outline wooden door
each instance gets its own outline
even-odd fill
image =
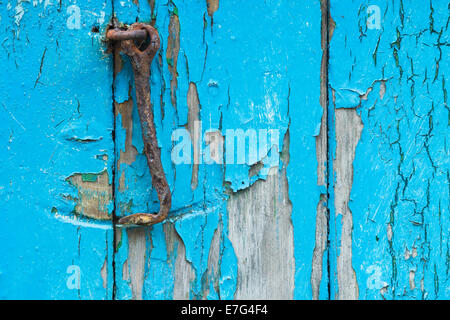
[[[448,38],[448,7],[445,1],[431,1],[425,5],[416,1],[300,1],[138,0],[66,1],[35,0],[0,3],[1,53],[1,147],[4,163],[0,170],[0,197],[3,209],[0,215],[0,298],[79,299],[440,299],[449,297],[448,262],[449,211],[448,126],[450,122],[447,100]],[[122,227],[116,219],[138,212],[155,212],[160,207],[143,151],[132,67],[127,56],[110,46],[104,35],[111,25],[131,24],[137,21],[153,25],[158,31],[162,45],[151,65],[151,100],[163,166],[172,192],[172,210],[166,222],[149,227]]]

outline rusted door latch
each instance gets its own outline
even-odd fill
[[[141,23],[134,23],[127,30],[113,29],[108,30],[106,37],[110,40],[116,41],[120,41],[120,48],[130,59],[134,74],[137,104],[141,124],[144,149],[150,171],[153,186],[157,192],[160,203],[160,209],[157,214],[149,213],[137,213],[124,217],[119,220],[119,224],[130,225],[152,225],[160,222],[166,219],[171,207],[171,193],[161,161],[161,152],[158,146],[154,121],[154,116],[151,103],[150,87],[149,82],[151,72],[150,67],[153,59],[160,46],[160,41],[158,33],[156,29],[149,25]]]

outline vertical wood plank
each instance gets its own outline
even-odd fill
[[[331,136],[333,164],[334,204],[331,208],[332,274],[332,298],[343,299],[351,298],[370,299],[444,299],[449,297],[448,267],[449,211],[448,127],[450,122],[447,101],[447,80],[445,72],[448,68],[448,23],[449,15],[447,3],[442,1],[376,1],[346,2],[331,0],[331,16],[336,26],[330,44],[330,86],[333,97],[330,107],[334,129]]]
[[[313,298],[312,283],[318,283],[317,297],[326,298],[327,255],[323,246],[313,262],[324,272],[312,274],[313,253],[316,241],[326,237],[326,227],[315,231],[316,213],[326,191],[326,182],[318,180],[318,170],[324,170],[326,149],[316,149],[316,140],[320,133],[324,111],[321,105],[321,1],[310,4],[281,1],[266,1],[262,3],[199,1],[114,1],[114,10],[119,21],[128,24],[138,21],[154,24],[160,35],[162,48],[152,64],[151,89],[157,132],[163,163],[173,194],[172,212],[167,222],[149,228],[117,229],[116,275],[118,299],[155,299],[180,298],[211,299],[252,298],[251,293],[258,292],[269,299],[288,298]],[[142,142],[134,95],[133,75],[127,58],[116,54],[115,94],[117,151],[116,198],[117,215],[156,211],[159,207],[142,150]],[[129,265],[137,246],[141,246],[138,265]],[[239,136],[248,135],[243,152],[236,145]],[[247,142],[255,136],[259,152],[252,150]],[[189,159],[184,158],[183,142],[188,142]],[[175,163],[173,151],[188,163]],[[242,221],[253,222],[255,229],[243,227]],[[244,153],[248,156],[243,163],[236,163]],[[279,267],[285,272],[273,274]],[[268,245],[261,248],[259,239]],[[264,286],[271,279],[273,286]],[[258,276],[259,281],[253,281],[252,277]]]
[[[2,212],[0,216],[0,249],[2,256],[0,263],[0,299],[110,299],[112,295],[112,229],[110,221],[112,206],[112,165],[114,157],[112,135],[111,60],[102,51],[101,33],[106,25],[106,16],[111,14],[110,1],[82,1],[77,3],[32,1],[3,1],[0,5],[2,44],[0,52],[0,83],[1,153],[3,164],[0,169],[0,197],[2,201]]]

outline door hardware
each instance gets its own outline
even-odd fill
[[[164,221],[167,217],[171,207],[171,193],[161,161],[161,150],[159,150],[154,121],[154,116],[151,103],[151,97],[149,81],[151,73],[151,64],[156,53],[160,46],[160,40],[157,30],[152,26],[142,23],[133,23],[127,30],[115,29],[108,30],[106,37],[110,40],[119,42],[119,49],[129,57],[134,75],[137,105],[142,130],[142,134],[144,145],[144,151],[151,176],[153,186],[157,192],[158,197],[160,204],[159,212],[155,214],[151,213],[137,213],[123,217],[117,222],[122,225],[152,225]]]

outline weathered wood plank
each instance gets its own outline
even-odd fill
[[[0,195],[2,206],[0,217],[0,299],[110,299],[112,295],[112,228],[110,224],[112,167],[114,158],[112,134],[111,60],[103,53],[100,33],[106,25],[105,16],[111,14],[110,1],[82,1],[77,3],[37,1],[2,1],[0,5],[2,44],[0,51],[0,89],[1,121],[0,135],[2,139],[1,153],[3,164],[0,169]]]
[[[312,275],[313,253],[316,239],[322,244],[327,231],[326,226],[315,232],[316,210],[322,215],[326,182],[317,178],[319,170],[324,171],[326,148],[315,147],[323,113],[320,100],[321,68],[321,9],[319,1],[311,4],[284,1],[246,2],[199,1],[114,1],[115,14],[120,22],[132,23],[137,20],[154,24],[161,37],[161,49],[152,66],[152,100],[163,163],[173,194],[172,214],[166,223],[149,228],[117,229],[116,275],[118,299],[150,299],[173,298],[220,299],[251,298],[255,291],[268,298],[313,298],[312,283],[317,297],[326,298],[326,254],[323,245],[315,257],[316,272]],[[155,211],[159,208],[143,154],[139,123],[134,98],[133,78],[127,58],[116,55],[115,99],[118,170],[116,174],[116,207],[118,216],[145,211]],[[242,151],[237,145],[240,136],[248,135]],[[248,141],[255,138],[258,151]],[[242,155],[247,156],[242,163],[237,163]],[[275,277],[274,270],[285,270]],[[294,137],[294,142],[289,143],[289,136]],[[137,246],[140,253],[136,258]]]
[[[448,274],[449,204],[449,158],[448,141],[449,111],[447,103],[448,38],[449,14],[447,1],[378,1],[347,2],[331,0],[331,16],[336,25],[330,44],[329,83],[334,97],[330,104],[330,120],[333,124],[331,136],[333,167],[334,202],[331,206],[331,238],[332,298],[389,299],[448,299],[450,287]]]

